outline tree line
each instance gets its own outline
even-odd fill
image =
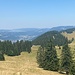
[[[26,41],[20,40],[22,41],[13,42],[8,40],[6,41],[0,41],[0,60],[4,60],[4,54],[8,55],[9,56],[16,56],[20,55],[21,52],[25,51],[29,53],[31,52],[31,47],[32,45],[31,41]]]
[[[70,47],[68,45],[68,41],[66,41],[62,48],[61,58],[60,59],[62,60],[58,61],[60,60],[58,59],[56,49],[52,41],[50,41],[52,40],[48,41],[47,46],[44,48],[40,46],[37,53],[37,58],[36,56],[37,60],[37,63],[40,65],[38,66],[46,70],[57,71],[61,72],[59,73],[64,73],[65,71],[66,75],[75,75],[75,64],[73,60],[72,59],[72,55],[70,49]]]

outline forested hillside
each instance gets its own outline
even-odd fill
[[[50,31],[46,33],[36,38],[36,39],[32,41],[33,44],[38,45],[46,46],[47,43],[51,38],[54,43],[54,45],[59,45],[59,46],[64,44],[66,40],[66,39],[60,32],[56,31]]]

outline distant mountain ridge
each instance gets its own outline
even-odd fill
[[[73,28],[75,28],[75,26],[57,26],[59,27],[54,27],[49,30],[54,31],[52,30],[60,31],[65,30]]]
[[[74,26],[57,26],[59,27],[47,28],[27,28],[15,29],[9,30],[1,29],[0,32],[0,40],[9,40],[13,41],[20,40],[32,40],[41,35],[45,33],[46,32],[51,31],[55,31],[53,30],[58,31],[60,31],[72,28],[75,28]]]
[[[72,29],[62,30],[61,32],[73,33],[74,30],[75,32],[75,28],[70,28]]]

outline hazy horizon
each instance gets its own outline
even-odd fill
[[[0,29],[12,29],[27,28],[50,28],[60,26],[75,26],[75,9],[74,11],[75,7],[74,9],[75,5],[75,0],[1,0],[0,3]]]
[[[38,27],[38,28],[35,28],[35,27],[30,27],[30,29],[51,29],[51,28],[55,28],[55,27],[62,27],[62,26],[46,27],[46,28],[45,27],[43,28],[42,27],[40,28]],[[22,28],[20,27],[20,28],[0,28],[0,30],[15,30],[15,29],[17,30],[17,29],[28,29],[24,27],[24,28],[23,27]],[[68,26],[73,26],[74,28],[75,26],[72,25],[68,25]],[[63,26],[63,27],[65,27]],[[29,28],[28,28],[29,29]]]

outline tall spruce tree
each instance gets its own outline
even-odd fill
[[[58,60],[56,51],[55,47],[52,42],[51,39],[48,43],[47,48],[46,46],[46,50],[44,56],[44,67],[43,68],[47,70],[56,71],[59,69],[59,60]]]
[[[56,50],[51,40],[47,43],[49,44],[45,47],[47,48],[43,50],[41,47],[39,48],[37,56],[37,59],[39,66],[46,70],[48,70],[57,71],[59,67],[59,62],[57,56]]]
[[[65,74],[68,75],[69,75],[71,71],[72,65],[72,57],[69,46],[68,47],[68,42],[65,42],[67,43],[63,46],[62,50],[61,63],[61,70],[67,73]]]
[[[37,62],[39,65],[39,67],[43,68],[44,62],[44,49],[40,46],[37,52],[37,56],[36,59],[37,57]]]

